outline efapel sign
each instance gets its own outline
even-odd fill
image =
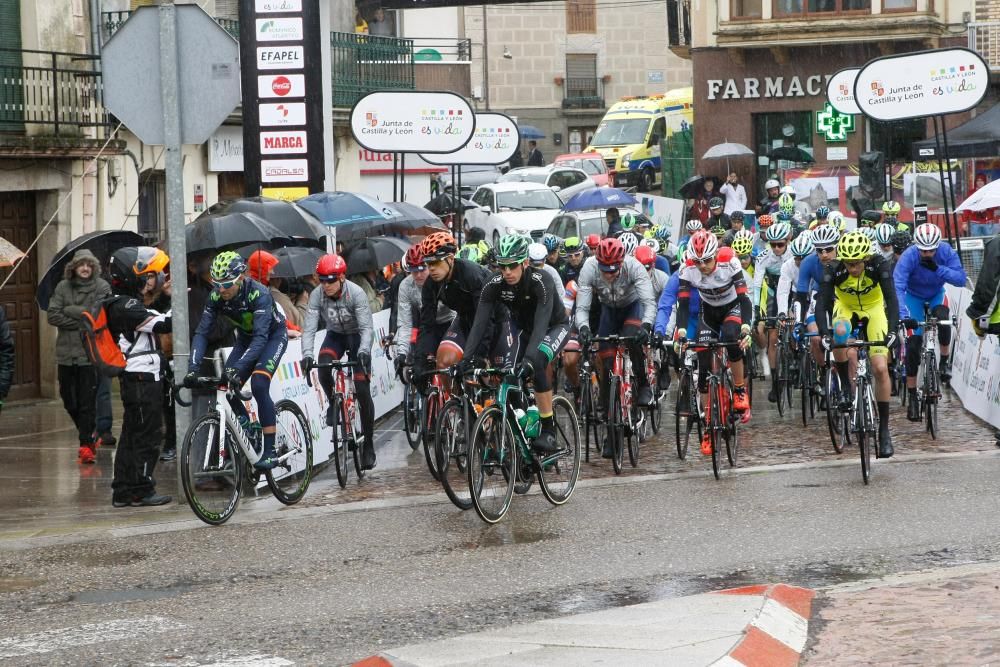
[[[448,92],[394,91],[369,93],[359,100],[351,110],[351,130],[355,139],[362,147],[373,151],[403,153],[451,153],[465,146],[472,137],[476,122],[475,114],[467,101],[457,94]]]
[[[833,76],[829,74],[814,74],[807,76],[781,76],[760,78],[754,77],[745,77],[741,79],[710,79],[706,81],[708,89],[707,100],[714,100],[804,97],[820,96],[826,92],[826,82]]]
[[[257,68],[261,70],[274,69],[303,69],[303,46],[267,46],[265,47],[257,47],[256,51],[257,57]]]
[[[273,74],[271,75],[261,75],[257,76],[258,86],[258,95],[262,98],[297,98],[304,97],[305,91],[304,74]]]
[[[275,182],[288,182],[299,183],[308,181],[308,161],[305,159],[276,159],[274,160],[261,160],[261,167],[262,180],[266,183]]]
[[[260,149],[262,154],[283,154],[287,153],[298,154],[307,152],[307,134],[304,130],[302,131],[268,132],[261,132],[260,137]]]

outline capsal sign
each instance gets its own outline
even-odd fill
[[[475,114],[467,101],[456,93],[442,92],[391,91],[369,93],[357,102],[351,112],[351,127],[354,138],[362,147],[373,151],[403,153],[451,153],[465,146],[472,136],[476,123]]]

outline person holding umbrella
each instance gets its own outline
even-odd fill
[[[0,305],[0,411],[2,411],[3,405],[10,390],[12,382],[15,363],[15,349],[14,338],[11,334],[5,308]]]

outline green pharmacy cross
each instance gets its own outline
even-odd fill
[[[846,141],[848,132],[852,133],[856,130],[855,123],[855,116],[850,114],[843,114],[836,110],[827,102],[824,106],[824,110],[816,112],[816,132],[823,135],[827,141]]]

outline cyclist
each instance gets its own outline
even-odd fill
[[[731,225],[731,220],[730,216],[723,212],[724,202],[722,198],[718,197],[712,197],[709,201],[709,218],[704,224],[705,227],[721,227],[728,232]]]
[[[555,267],[547,261],[548,253],[546,246],[540,243],[530,243],[530,239],[525,238],[529,241],[528,250],[528,260],[533,268],[546,272],[552,279],[556,289],[560,292],[565,288],[560,274],[556,267]]]
[[[787,223],[776,223],[767,228],[765,238],[769,246],[769,252],[759,256],[755,270],[753,294],[757,301],[758,324],[757,333],[762,348],[766,349],[772,381],[768,396],[770,402],[777,402],[776,368],[777,354],[777,328],[765,329],[765,319],[777,317],[779,310],[779,305],[776,298],[776,292],[780,278],[783,264],[792,259],[792,254],[787,251],[792,229]]]
[[[588,254],[587,246],[581,242],[580,238],[573,236],[563,240],[560,252],[564,260],[559,271],[562,281],[565,284],[577,279]]]
[[[685,235],[681,237],[678,243],[679,249],[683,250],[691,236],[704,228],[700,220],[692,219],[685,224]]]
[[[855,327],[863,327],[866,340],[882,344],[870,348],[870,363],[875,376],[875,390],[879,420],[878,436],[879,440],[878,453],[879,458],[890,458],[894,452],[889,426],[889,403],[891,392],[887,355],[895,340],[899,317],[899,308],[892,275],[885,260],[876,252],[873,256],[871,239],[856,229],[842,236],[837,244],[837,259],[825,267],[817,298],[816,315],[824,346],[828,348],[835,342],[840,343],[853,337]],[[843,395],[847,395],[851,386],[850,367],[856,363],[856,350],[836,349],[833,353]]]
[[[302,339],[303,358],[301,366],[304,374],[308,374],[313,364],[314,341],[321,317],[327,331],[319,350],[319,363],[327,363],[341,359],[346,352],[349,360],[356,361],[361,365],[354,372],[355,394],[360,408],[361,428],[364,439],[362,454],[362,467],[367,470],[375,467],[376,457],[374,447],[374,408],[370,390],[371,354],[374,331],[371,309],[363,289],[354,283],[346,280],[347,264],[340,255],[326,254],[318,260],[315,271],[321,286],[311,292]],[[319,371],[320,382],[326,395],[331,396],[334,390],[332,369],[324,368]],[[326,424],[331,427],[334,422],[333,406],[329,405],[326,416]]]
[[[731,246],[732,242],[737,234],[744,229],[744,215],[743,211],[737,210],[730,214],[730,226],[728,230],[721,240],[721,244],[724,246]]]
[[[895,267],[893,277],[901,316],[912,331],[906,341],[907,390],[909,394],[908,419],[912,421],[920,421],[920,407],[916,400],[916,385],[922,347],[922,329],[915,327],[916,321],[924,318],[924,313],[929,312],[939,320],[938,333],[940,348],[939,373],[945,383],[950,379],[949,356],[951,339],[950,310],[944,287],[945,283],[964,288],[967,277],[958,255],[949,244],[943,241],[940,229],[935,224],[925,223],[917,227],[914,234],[914,244],[903,253]]]
[[[890,200],[883,203],[882,209],[883,223],[891,225],[897,230],[906,230],[908,231],[912,229],[912,225],[898,220],[902,208],[898,202]]]
[[[208,338],[219,316],[229,320],[235,327],[236,341],[225,363],[224,377],[231,386],[241,386],[249,379],[263,433],[263,450],[261,458],[254,466],[258,469],[272,469],[277,463],[274,445],[276,432],[276,414],[270,391],[271,379],[287,346],[287,326],[267,287],[245,275],[248,267],[240,255],[232,251],[225,251],[218,254],[212,262],[210,273],[214,289],[210,295],[192,340],[186,384],[192,383],[196,377],[208,344]],[[239,418],[249,420],[248,415],[242,414]]]
[[[656,304],[653,298],[651,282],[643,266],[633,257],[628,257],[620,239],[609,238],[602,240],[594,257],[587,260],[578,282],[576,309],[576,325],[584,349],[588,348],[591,335],[590,318],[595,292],[600,309],[598,334],[602,336],[616,333],[624,337],[636,336],[627,344],[638,387],[636,404],[647,407],[652,401],[652,392],[646,377],[642,345],[651,330],[656,311]],[[601,377],[601,403],[605,409],[609,406],[610,372],[610,358],[615,354],[611,342],[602,342],[599,347],[598,364]],[[609,443],[605,442],[603,456],[608,459],[612,454]]]
[[[547,255],[544,261],[548,264],[560,272],[563,261],[559,252],[563,241],[558,235],[547,233],[543,235],[541,243],[545,247]]]
[[[857,223],[858,229],[865,228],[873,228],[881,222],[882,216],[877,210],[871,209],[863,211]]]
[[[894,268],[896,262],[894,250],[892,244],[893,237],[896,232],[895,226],[887,223],[880,223],[875,229],[875,242],[878,247],[878,251],[886,260],[890,261],[891,266]]]
[[[806,325],[807,331],[814,334],[819,332],[815,314],[815,294],[822,280],[824,267],[836,260],[836,248],[841,234],[835,226],[828,224],[815,228],[809,235],[815,252],[804,258],[800,266],[794,289],[799,306],[798,320]],[[818,337],[813,337],[811,341],[811,350],[821,377],[826,371],[826,359]],[[825,383],[818,381],[819,393],[825,392]]]
[[[998,293],[998,284],[1000,284],[1000,244],[995,237],[985,244],[982,267],[976,281],[975,287],[965,315],[970,318],[974,332],[980,339],[989,334],[1000,334],[1000,293]]]
[[[814,249],[810,233],[805,233],[796,238],[789,246],[789,250],[792,256],[792,261],[787,261],[781,264],[780,276],[776,293],[776,299],[779,318],[784,318],[796,301],[795,291],[801,267],[805,258],[812,255]]]
[[[614,235],[620,238],[626,233],[635,234],[637,221],[636,215],[631,211],[627,211],[621,216],[620,223],[620,228],[618,233]]]
[[[808,228],[811,230],[822,225],[828,224],[828,219],[831,211],[829,207],[821,204],[815,211],[815,219],[811,221]]]
[[[846,231],[846,221],[842,213],[838,211],[831,211],[828,217],[828,224],[836,229],[840,235]]]
[[[730,246],[734,254],[739,258],[744,274],[744,278],[748,285],[752,285],[755,270],[753,252],[753,248],[755,237],[754,233],[747,230],[740,230],[734,237]]]
[[[761,253],[769,248],[766,238],[767,230],[774,224],[774,218],[768,214],[764,214],[757,217],[757,225],[758,229],[754,243],[754,256],[760,258]]]
[[[497,258],[500,265],[500,274],[492,276],[482,289],[473,324],[467,339],[469,349],[477,349],[496,320],[506,318],[509,311],[512,332],[515,343],[511,361],[518,363],[517,372],[521,377],[533,377],[536,401],[541,423],[541,432],[532,442],[533,449],[544,454],[554,453],[559,450],[556,440],[552,402],[553,392],[550,380],[550,365],[568,341],[570,325],[560,296],[561,284],[553,281],[549,273],[528,264],[528,238],[512,233],[501,238],[497,248]],[[472,366],[468,361],[463,361],[462,366]]]
[[[902,254],[912,243],[912,236],[910,232],[905,230],[901,231],[896,231],[893,236],[892,243],[893,251],[897,261]]]
[[[585,239],[585,244],[592,255],[595,252],[600,242],[601,238],[600,234],[593,233],[587,235]]]
[[[482,228],[476,227],[470,227],[466,233],[466,241],[459,250],[457,256],[463,259],[481,264],[485,263],[486,254],[490,248],[489,243],[485,240],[486,236],[485,232]]]
[[[724,227],[718,225],[710,228],[710,232],[719,240],[721,246],[721,240],[725,235],[727,231]]]
[[[676,306],[678,301],[680,270],[671,274],[658,300],[656,319],[654,325],[654,336],[656,344],[662,344],[667,340],[672,341],[676,340]],[[689,293],[689,320],[697,321],[701,303],[699,292],[695,290]],[[679,371],[680,357],[676,354],[673,345],[666,345],[665,349],[668,355],[673,358],[671,365]],[[660,390],[669,390],[670,376],[666,369],[662,369],[659,379]]]
[[[717,336],[721,342],[731,343],[729,360],[734,382],[733,410],[744,413],[742,419],[745,424],[751,418],[745,383],[743,353],[750,343],[752,308],[740,263],[730,248],[719,248],[718,240],[706,231],[694,236],[688,246],[688,261],[680,271],[678,294],[676,340],[675,348],[677,352],[686,344],[689,325],[691,292],[699,292],[702,305],[696,327],[695,344]],[[710,420],[708,395],[708,371],[711,366],[711,353],[706,350],[698,352],[699,373],[698,384],[705,410],[705,422]],[[702,455],[711,455],[711,436],[706,430],[701,443]]]
[[[654,299],[658,301],[668,279],[668,274],[656,267],[656,260],[659,255],[648,245],[644,244],[636,249],[634,256],[646,270],[649,276],[654,295]]]
[[[629,232],[623,232],[618,238],[621,242],[627,256],[634,256],[636,250],[639,246],[639,237],[633,233]]]
[[[411,347],[415,341],[420,324],[421,301],[422,289],[428,278],[428,271],[422,255],[421,246],[418,242],[409,249],[405,257],[404,266],[408,274],[400,285],[398,295],[398,311],[394,363],[397,375],[401,376],[403,365],[412,364]],[[449,307],[439,303],[432,326],[447,328],[456,315]]]
[[[785,214],[787,216],[786,222],[790,222],[795,212],[795,195],[789,186],[785,186],[778,198],[778,209],[777,214]]]
[[[780,182],[774,179],[768,179],[765,183],[764,187],[765,191],[765,196],[757,203],[756,212],[758,216],[769,214],[776,212],[778,208],[779,191],[781,186]]]

